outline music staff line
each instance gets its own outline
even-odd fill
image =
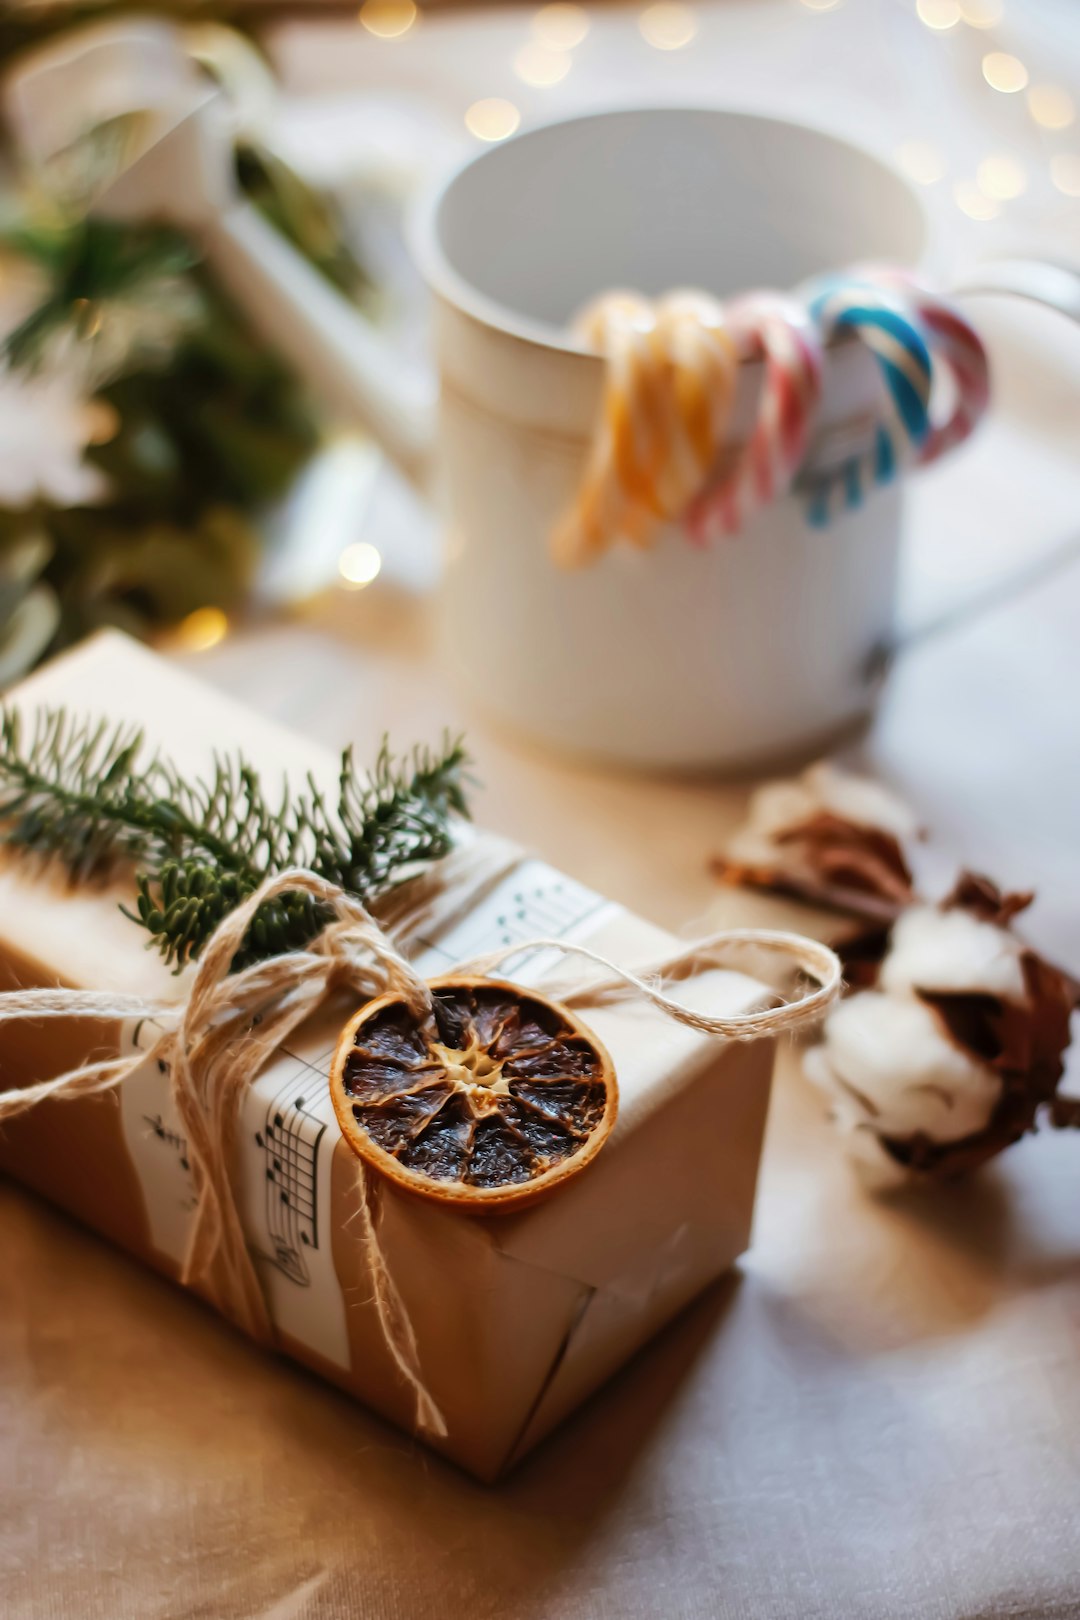
[[[304,1253],[319,1247],[318,1194],[318,1152],[328,1125],[307,1104],[325,1085],[325,1078],[313,1064],[290,1053],[295,1066],[267,1105],[263,1128],[254,1135],[266,1158],[266,1223],[274,1253],[266,1257],[294,1282],[302,1286],[310,1286],[310,1276]]]

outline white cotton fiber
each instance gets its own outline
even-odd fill
[[[806,1074],[834,1098],[844,1123],[869,1125],[877,1134],[902,1138],[921,1132],[940,1142],[957,1140],[986,1127],[1000,1095],[1000,1081],[994,1072],[959,1049],[944,1031],[930,1008],[913,997],[868,991],[840,1003],[827,1019],[823,1042],[806,1053]]]
[[[1009,932],[959,909],[944,912],[929,906],[917,906],[904,911],[893,928],[889,951],[882,966],[878,987],[889,992],[909,991],[915,988],[940,991],[980,991],[1023,1002],[1026,996],[1020,960],[1022,943]]]

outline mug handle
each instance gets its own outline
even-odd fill
[[[1016,297],[1044,306],[1080,325],[1080,267],[1034,259],[987,260],[951,288],[952,296],[964,300],[970,297],[1001,295]],[[1070,535],[1033,561],[1011,571],[964,600],[960,605],[911,629],[889,649],[885,661],[890,665],[901,651],[980,615],[984,611],[1013,597],[1017,590],[1039,582],[1078,554],[1077,536]]]
[[[1018,297],[1044,305],[1080,323],[1080,268],[1040,260],[1009,259],[987,261],[968,277],[953,286],[953,294],[959,297],[993,294],[1004,294]]]

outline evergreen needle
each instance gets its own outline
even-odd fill
[[[305,866],[367,903],[418,864],[445,856],[451,845],[451,816],[468,814],[464,791],[468,760],[460,740],[445,738],[438,753],[419,748],[398,761],[384,743],[372,771],[359,773],[350,748],[342,754],[336,803],[332,805],[310,776],[298,795],[285,781],[279,799],[268,801],[257,772],[241,755],[216,757],[210,778],[187,781],[166,757],[148,752],[140,729],[70,716],[65,709],[38,710],[28,731],[17,711],[0,705],[0,842],[62,864],[76,882],[105,881],[122,869],[135,869],[136,906],[126,914],[147,930],[160,954],[178,970],[199,954],[221,920],[270,876],[291,866]],[[307,895],[286,894],[259,908],[233,968],[307,944],[329,919]]]

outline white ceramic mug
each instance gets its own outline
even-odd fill
[[[672,525],[646,553],[618,545],[588,568],[565,572],[552,563],[548,537],[580,485],[601,404],[604,362],[571,336],[570,319],[596,292],[623,285],[656,295],[677,286],[700,286],[721,297],[760,287],[790,289],[814,274],[868,260],[915,266],[923,257],[927,237],[921,204],[899,175],[845,141],[795,124],[733,112],[680,108],[601,113],[537,128],[477,156],[446,181],[419,212],[414,251],[435,295],[436,387],[410,378],[359,321],[343,327],[333,297],[309,275],[288,322],[275,302],[291,278],[260,221],[233,212],[214,250],[239,291],[262,307],[265,326],[335,399],[357,411],[412,478],[426,481],[435,444],[446,541],[442,618],[446,656],[477,703],[519,732],[583,755],[647,767],[744,768],[822,746],[872,706],[893,627],[903,494],[900,484],[878,491],[823,532],[807,525],[802,502],[793,495],[762,511],[739,538],[698,550]],[[862,346],[848,341],[828,353],[818,442],[869,418],[881,401],[880,372]],[[1068,273],[1018,266],[986,279],[1065,308],[1080,286]],[[745,439],[759,388],[758,366],[743,365],[731,436]]]
[[[121,215],[167,211],[202,236],[208,256],[263,329],[338,407],[361,419],[414,480],[429,488],[436,445],[447,546],[443,599],[446,654],[477,701],[517,730],[586,755],[651,767],[745,767],[818,746],[872,706],[879,654],[893,631],[903,490],[891,485],[823,531],[809,527],[795,496],[763,510],[740,537],[701,551],[671,526],[646,553],[617,545],[591,567],[564,573],[551,562],[549,534],[578,491],[600,408],[605,363],[571,336],[569,321],[599,291],[627,285],[649,294],[695,285],[722,297],[757,288],[792,288],[812,275],[869,259],[911,266],[923,259],[926,232],[920,203],[899,175],[847,142],[796,124],[721,110],[645,109],[597,114],[537,128],[481,153],[446,181],[420,212],[415,251],[435,295],[436,379],[411,377],[374,330],[231,189],[228,147],[208,88],[180,61],[168,25],[140,23],[88,30],[83,48],[45,51],[8,91],[9,110],[41,157],[62,148],[79,101],[109,88],[109,116],[154,97],[142,148],[99,205]],[[875,412],[882,386],[876,366],[859,343],[842,342],[828,352],[818,442]],[[986,280],[1080,314],[1080,282],[1065,271],[997,268]],[[731,437],[746,438],[759,385],[756,364],[742,366]]]
[[[450,181],[426,211],[417,236],[420,262],[436,294],[447,556],[445,595],[448,653],[478,701],[534,736],[587,754],[647,766],[741,766],[818,743],[868,706],[874,689],[873,654],[889,638],[894,610],[901,493],[891,488],[823,533],[807,526],[799,501],[785,498],[763,512],[740,538],[699,551],[672,525],[647,553],[617,545],[592,566],[567,573],[552,565],[548,535],[579,487],[601,402],[604,363],[569,335],[568,321],[597,291],[622,285],[656,295],[677,286],[701,286],[721,297],[759,287],[790,288],[812,274],[868,258],[912,265],[925,244],[922,212],[902,180],[848,144],[794,125],[732,113],[679,109],[604,114],[538,129],[477,159]],[[822,426],[849,421],[876,406],[881,385],[875,365],[858,345],[848,343],[829,358]],[[731,437],[745,439],[759,385],[758,367],[746,365],[741,378]]]

